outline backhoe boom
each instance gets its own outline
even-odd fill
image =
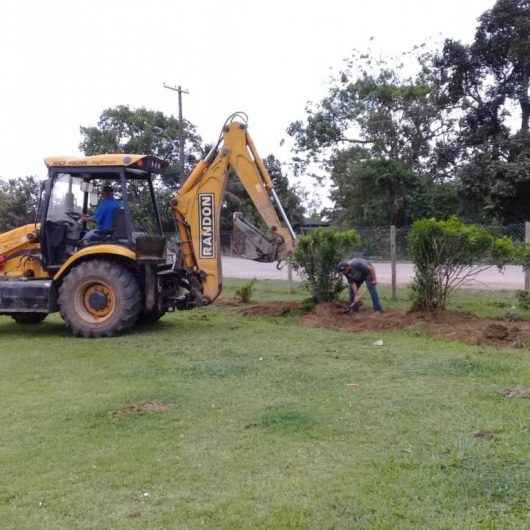
[[[221,292],[222,286],[221,251],[220,244],[220,216],[229,170],[233,169],[253,202],[266,225],[273,230],[279,240],[283,240],[279,250],[279,259],[285,258],[293,251],[295,243],[295,234],[274,190],[272,180],[248,133],[246,123],[231,119],[224,128],[217,146],[210,152],[206,158],[198,163],[172,201],[172,210],[177,223],[180,240],[182,267],[196,272],[202,287],[203,303],[212,303]]]

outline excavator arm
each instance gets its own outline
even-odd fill
[[[278,259],[285,259],[294,249],[296,236],[274,190],[272,180],[247,130],[246,116],[238,112],[227,120],[217,144],[207,156],[197,164],[171,202],[172,211],[177,224],[180,243],[180,266],[194,275],[196,287],[199,283],[204,305],[213,302],[222,290],[222,278],[220,236],[220,216],[229,170],[233,170],[248,193],[263,220],[272,231],[279,244]]]

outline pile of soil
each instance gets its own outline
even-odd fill
[[[169,410],[169,406],[160,402],[156,401],[147,401],[147,402],[136,404],[130,404],[123,407],[115,411],[114,414],[116,416],[127,416],[136,414],[153,413],[157,413],[166,412]]]
[[[397,330],[411,328],[417,329],[434,337],[451,340],[458,340],[471,344],[493,344],[501,346],[508,346],[519,347],[530,344],[530,322],[518,322],[516,326],[506,321],[491,319],[485,319],[469,313],[445,311],[440,313],[408,312],[393,310],[388,310],[383,314],[373,313],[367,309],[358,313],[346,313],[344,304],[336,302],[319,304],[312,311],[301,318],[301,324],[310,327],[323,327],[348,331],[374,331]]]
[[[300,309],[301,305],[299,302],[290,302],[278,301],[276,302],[271,302],[251,305],[242,310],[242,313],[247,316],[271,316],[275,317],[280,316],[284,316],[292,312]]]
[[[368,308],[364,308],[358,313],[346,313],[346,304],[338,302],[321,303],[300,318],[299,322],[302,326],[327,328],[353,332],[360,331],[379,331],[411,329],[445,340],[456,340],[475,345],[480,344],[491,344],[504,347],[514,347],[518,348],[530,346],[530,322],[521,321],[515,324],[506,320],[482,318],[470,313],[445,311],[440,313],[418,312],[409,312],[397,310],[388,310],[382,314],[374,313]],[[240,309],[243,314],[249,316],[269,316],[278,317],[302,310],[302,303],[296,302],[275,301],[250,305]]]

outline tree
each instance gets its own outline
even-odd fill
[[[410,222],[413,211],[411,207],[411,191],[427,193],[446,181],[450,176],[454,158],[450,142],[456,119],[452,109],[444,104],[439,88],[438,71],[433,68],[433,55],[415,49],[414,58],[418,73],[409,77],[401,77],[402,64],[375,59],[373,55],[355,52],[343,71],[332,81],[328,96],[318,103],[308,105],[306,120],[292,123],[287,132],[294,138],[298,167],[304,170],[316,163],[330,175],[333,189],[331,198],[335,201],[343,219],[355,223],[364,224],[393,223],[397,224]]]
[[[182,175],[179,159],[179,133],[180,127],[179,120],[171,116],[166,116],[162,112],[150,110],[144,108],[132,109],[125,105],[121,105],[114,108],[105,109],[100,116],[97,126],[90,127],[80,126],[82,139],[79,148],[87,155],[92,155],[106,153],[129,153],[152,154],[168,162],[170,167],[165,174],[164,184],[174,190],[179,181],[191,171],[202,153],[200,136],[192,123],[184,119],[185,162],[184,175]]]
[[[4,232],[35,221],[35,215],[40,193],[40,187],[36,178],[32,176],[21,178],[16,178],[5,181],[0,180],[0,232]]]
[[[358,233],[354,230],[341,230],[334,228],[318,228],[300,237],[294,252],[292,260],[294,267],[302,273],[305,280],[305,286],[310,291],[313,301],[317,303],[335,300],[343,289],[342,276],[336,272],[336,265],[351,253],[359,243]]]
[[[343,160],[338,160],[331,171],[333,184],[330,196],[336,206],[330,213],[330,220],[340,225],[387,226],[391,224],[401,226],[409,224],[412,220],[424,217],[436,217],[445,218],[454,214],[458,209],[457,187],[453,182],[434,182],[427,176],[420,177],[402,162],[377,158],[365,159],[357,157],[346,151],[338,156]]]
[[[433,219],[424,219],[416,221],[413,225],[408,238],[409,253],[415,265],[415,274],[412,285],[413,299],[413,310],[445,310],[449,295],[462,284],[471,280],[482,271],[494,265],[502,267],[510,260],[514,258],[515,252],[514,244],[509,237],[496,238],[485,228],[475,225],[467,225],[457,218],[453,217],[445,221],[440,221]]]
[[[304,223],[305,208],[303,201],[305,198],[305,192],[299,185],[291,185],[287,176],[284,172],[283,164],[272,154],[270,154],[263,160],[274,183],[274,188],[285,210],[290,221],[294,225],[299,225]]]
[[[530,2],[526,0],[498,0],[493,7],[480,17],[474,40],[468,45],[448,39],[435,63],[440,72],[442,90],[449,103],[459,107],[462,113],[461,130],[455,145],[459,146],[462,164],[459,173],[465,212],[475,218],[484,221],[495,219],[507,223],[530,219],[530,205],[527,199],[530,188],[530,138],[529,133],[530,111]]]

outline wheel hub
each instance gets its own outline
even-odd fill
[[[112,290],[107,284],[100,281],[93,281],[85,284],[81,300],[84,311],[90,318],[99,321],[106,318],[112,314],[115,306],[114,294]]]
[[[102,311],[107,307],[108,303],[108,299],[107,295],[103,292],[93,291],[88,297],[88,303],[91,309],[95,311]]]

